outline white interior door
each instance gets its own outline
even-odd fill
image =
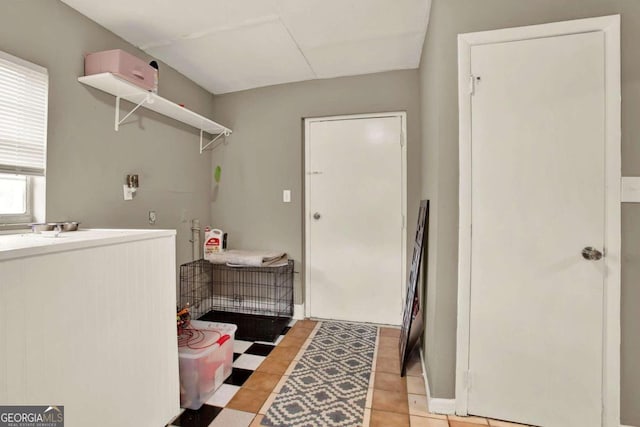
[[[603,304],[604,260],[586,260],[580,252],[587,246],[603,252],[605,229],[605,63],[604,35],[602,31],[471,46],[471,72],[475,82],[475,92],[471,98],[471,272],[468,413],[542,426],[575,427],[600,426],[602,421],[603,348]]]
[[[403,115],[367,117],[328,120],[306,119],[306,291],[307,315],[312,317],[350,321],[401,324],[404,262],[403,215]]]

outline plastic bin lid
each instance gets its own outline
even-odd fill
[[[180,358],[185,358],[196,359],[201,358],[216,350],[227,341],[232,339],[236,329],[236,325],[210,322],[191,321],[191,329],[187,329],[184,334],[178,337],[179,341],[179,345],[178,349]]]
[[[223,323],[202,321],[196,320],[192,320],[190,323],[193,328],[198,329],[203,329],[216,330],[228,334],[234,334],[238,327],[234,324]]]

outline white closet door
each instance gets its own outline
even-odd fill
[[[583,248],[590,247],[603,252],[605,229],[604,205],[605,199],[605,66],[604,35],[602,31],[474,46],[471,50],[471,70],[476,83],[472,103],[472,218],[469,377],[468,412],[474,414],[541,426],[578,427],[600,426],[602,412],[603,304],[604,260],[586,260],[582,255]]]
[[[402,121],[400,116],[381,117],[307,122],[307,171],[308,222],[306,263],[308,269],[307,298],[309,315],[313,317],[352,321],[400,324],[404,284],[402,280],[403,239],[402,208],[403,204]]]

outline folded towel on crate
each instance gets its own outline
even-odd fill
[[[212,263],[241,267],[274,267],[287,265],[288,261],[287,254],[283,252],[271,251],[259,251],[237,250],[228,250],[224,252],[209,254],[204,257]]]

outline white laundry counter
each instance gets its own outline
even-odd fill
[[[80,230],[61,234],[56,238],[27,234],[0,235],[0,405],[64,405],[65,426],[164,426],[179,410],[179,388],[175,312],[175,230]]]

